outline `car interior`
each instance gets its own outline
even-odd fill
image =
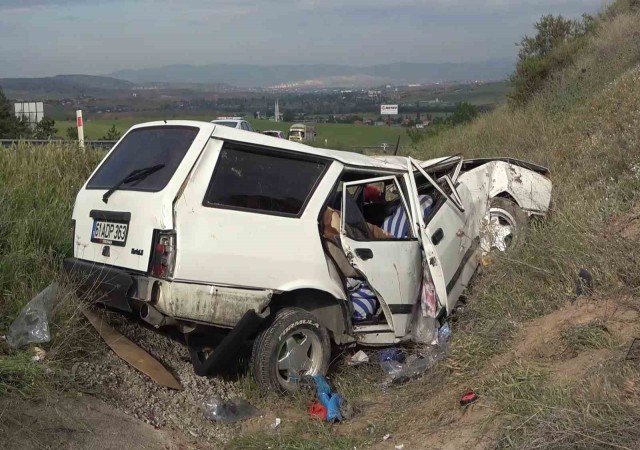
[[[383,240],[405,240],[414,238],[402,197],[398,191],[398,186],[392,179],[364,185],[350,186],[345,197],[345,232],[349,238],[360,241]],[[363,275],[351,265],[341,246],[340,233],[343,197],[343,187],[345,182],[363,180],[387,175],[356,172],[345,172],[333,192],[328,199],[320,220],[320,233],[326,254],[334,263],[340,275],[354,307],[353,321],[359,325],[373,325],[386,322],[382,308]],[[430,219],[439,206],[447,200],[422,175],[416,175],[416,181],[426,221]],[[390,226],[399,220],[393,221],[394,216],[404,215],[404,227]],[[405,201],[408,194],[403,187]],[[404,185],[400,178],[400,187]]]

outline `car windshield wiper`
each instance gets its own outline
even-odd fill
[[[165,164],[158,164],[156,165],[147,167],[133,170],[117,183],[112,187],[103,195],[102,199],[105,204],[107,203],[110,196],[124,184],[129,183],[136,181],[140,181],[150,175],[165,167]]]

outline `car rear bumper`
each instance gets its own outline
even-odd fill
[[[131,274],[124,270],[93,262],[82,260],[75,258],[66,258],[63,263],[63,267],[65,271],[78,285],[78,289],[81,293],[90,295],[95,301],[116,309],[127,312],[133,312],[129,300],[134,287],[136,280]]]

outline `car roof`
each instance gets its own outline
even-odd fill
[[[231,122],[239,123],[241,122],[245,122],[245,120],[241,119],[215,119],[210,122],[216,124],[216,123]]]
[[[142,123],[131,128],[168,125],[175,126],[189,126],[198,127],[208,132],[211,130],[211,136],[220,139],[278,148],[303,155],[315,156],[338,161],[346,165],[362,167],[407,171],[407,157],[386,155],[378,156],[370,156],[359,153],[315,147],[262,134],[224,126],[216,126],[215,121],[211,122],[184,120],[167,120],[161,121]],[[424,161],[416,161],[423,167],[431,166],[450,157],[443,157]]]

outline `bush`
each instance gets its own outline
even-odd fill
[[[595,29],[595,20],[590,15],[584,15],[581,20],[568,20],[561,16],[545,15],[535,25],[537,33],[534,37],[525,36],[520,43],[519,59],[514,73],[510,78],[512,90],[508,96],[512,104],[519,105],[526,104],[536,92],[540,90],[550,75],[571,64],[584,42],[583,37]]]

